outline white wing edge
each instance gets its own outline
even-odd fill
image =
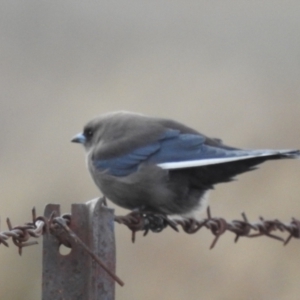
[[[216,158],[203,159],[187,161],[174,162],[170,162],[158,164],[158,166],[164,169],[179,169],[184,168],[197,167],[209,165],[225,163],[234,161],[250,159],[255,157],[259,157],[268,156],[279,154],[286,154],[288,158],[290,153],[291,157],[291,158],[295,158],[299,155],[293,155],[294,150],[256,150],[258,151],[253,151],[253,155],[244,155],[232,157]]]

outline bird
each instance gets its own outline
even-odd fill
[[[300,150],[253,150],[241,149],[225,145],[220,139],[211,138],[188,126],[174,120],[148,116],[142,114],[124,111],[117,111],[104,114],[94,118],[85,125],[82,132],[73,137],[71,142],[82,144],[85,149],[87,166],[93,180],[104,196],[120,207],[134,211],[190,218],[194,217],[208,205],[206,199],[209,191],[213,189],[216,184],[230,182],[239,174],[256,169],[256,166],[268,160],[273,160],[285,158],[300,158]]]

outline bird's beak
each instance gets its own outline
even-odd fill
[[[76,143],[84,144],[86,141],[86,140],[85,136],[81,133],[78,134],[71,139],[71,142]]]

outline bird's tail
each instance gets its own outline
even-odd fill
[[[284,159],[286,158],[291,159],[295,159],[300,158],[300,150],[290,149],[286,149],[284,150],[253,150],[253,153],[254,157],[258,157],[265,158],[265,160],[280,159]]]
[[[211,186],[218,183],[231,181],[234,177],[242,173],[256,169],[256,166],[268,160],[273,160],[287,158],[300,158],[300,150],[245,150],[248,155],[241,155],[240,157],[226,158],[221,162],[213,164],[209,164],[203,165],[199,168],[195,168],[193,171],[196,177],[201,179],[202,183],[208,185],[206,186]]]
[[[170,162],[158,164],[161,168],[170,170],[173,169],[178,169],[189,168],[202,167],[212,165],[224,164],[237,162],[242,161],[251,161],[251,165],[254,161],[258,161],[258,163],[254,163],[254,165],[263,162],[267,160],[275,159],[288,158],[300,158],[300,150],[264,150],[243,150],[238,149],[234,150],[229,150],[221,155],[213,157],[205,158],[201,158],[193,160],[185,160],[177,162]]]
[[[280,150],[278,151],[277,152],[277,156],[280,156],[277,158],[290,158],[295,159],[300,158],[300,150]]]

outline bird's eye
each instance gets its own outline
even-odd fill
[[[93,130],[90,128],[88,128],[84,130],[84,136],[88,139],[92,138],[93,134]]]

